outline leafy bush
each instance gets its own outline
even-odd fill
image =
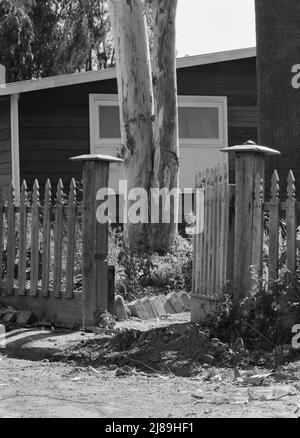
[[[268,264],[268,227],[265,228],[264,243],[264,259],[262,276],[258,277],[255,269],[251,266],[251,290],[249,296],[237,302],[233,302],[233,291],[227,291],[217,309],[216,313],[208,320],[207,324],[213,331],[216,337],[229,341],[237,337],[246,339],[249,347],[260,345],[264,348],[282,345],[291,341],[291,327],[300,321],[300,261],[299,254],[297,254],[297,267],[294,273],[288,271],[286,263],[286,223],[282,221],[280,229],[278,279],[273,281],[269,279]]]
[[[131,300],[145,295],[163,293],[171,291],[191,290],[192,280],[192,245],[191,240],[178,236],[174,246],[169,253],[162,255],[156,252],[147,250],[135,255],[129,254],[124,245],[124,237],[123,232],[119,229],[112,229],[110,232],[110,248],[109,261],[116,265],[116,283],[117,292],[121,294],[126,299]]]

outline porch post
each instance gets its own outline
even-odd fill
[[[108,253],[108,223],[99,223],[96,218],[96,213],[98,206],[104,201],[97,201],[96,196],[98,191],[103,188],[108,188],[109,178],[109,165],[113,162],[123,162],[123,160],[114,157],[101,155],[85,155],[77,157],[71,158],[72,161],[83,161],[83,232],[82,255],[82,293],[83,315],[83,327],[85,328],[97,325],[98,321],[99,313],[104,310],[108,310],[111,306],[109,296],[109,279],[110,275],[108,267],[107,257]]]
[[[261,255],[262,251],[263,227],[263,213],[262,204],[264,200],[265,160],[265,155],[275,155],[281,153],[277,151],[263,146],[258,146],[253,141],[249,141],[241,145],[221,149],[226,153],[235,153],[235,164],[236,168],[235,179],[235,219],[234,242],[234,258],[233,262],[234,266],[234,300],[237,301],[249,295],[251,284],[251,266],[257,266],[258,274],[260,271],[262,259]],[[257,194],[257,179],[258,175],[262,182],[261,193]]]
[[[11,126],[11,151],[12,173],[12,180],[14,185],[16,202],[19,203],[20,197],[20,169],[19,146],[19,94],[12,94],[10,98]]]

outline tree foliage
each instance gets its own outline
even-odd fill
[[[109,19],[106,0],[0,0],[0,62],[7,67],[7,81],[14,81],[48,76],[65,73],[103,68],[114,65],[114,51],[111,36]]]
[[[32,65],[32,45],[34,41],[34,31],[32,19],[28,14],[27,8],[26,8],[18,2],[15,2],[11,0],[0,0],[0,63],[4,64],[8,70],[8,79],[17,80],[30,77]]]

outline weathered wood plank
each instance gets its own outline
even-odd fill
[[[42,246],[43,250],[42,255],[42,297],[49,297],[49,290],[50,268],[51,255],[50,252],[51,230],[51,198],[52,200],[51,185],[49,179],[48,179],[45,186],[44,202],[43,211],[43,235]]]
[[[55,211],[55,219],[54,242],[54,275],[53,286],[54,294],[55,298],[61,298],[61,293],[62,265],[62,260],[63,238],[63,184],[61,179],[60,179],[57,186],[56,202]]]
[[[216,279],[216,244],[217,222],[217,200],[218,202],[217,195],[218,195],[217,186],[218,181],[217,176],[217,171],[216,166],[212,171],[212,222],[211,227],[212,225],[211,244],[211,281],[210,279],[211,286],[210,295],[215,295]]]
[[[228,222],[227,220],[228,216],[227,212],[229,208],[228,203],[228,174],[227,167],[228,166],[224,165],[221,171],[222,173],[220,182],[221,186],[220,195],[220,210],[221,208],[220,217],[220,227],[219,234],[220,232],[219,255],[219,261],[220,265],[219,272],[219,296],[223,289],[226,278],[226,270],[227,248]]]
[[[72,179],[70,187],[69,196],[68,216],[67,225],[67,250],[66,273],[66,297],[70,299],[73,297],[74,279],[74,266],[76,245],[75,240],[76,213],[76,184],[74,179]]]
[[[278,277],[278,269],[279,247],[279,206],[280,202],[279,195],[280,191],[279,182],[279,177],[277,171],[275,170],[272,177],[271,184],[271,198],[269,206],[270,221],[269,230],[269,286],[272,288]]]
[[[78,292],[75,292],[72,300],[62,299],[58,300],[51,296],[48,298],[42,297],[41,290],[38,290],[38,295],[35,297],[30,296],[30,290],[26,290],[26,296],[19,296],[16,292],[14,296],[4,296],[0,295],[0,304],[7,306],[11,306],[20,310],[30,310],[39,318],[44,318],[54,324],[62,324],[67,327],[74,328],[82,327],[82,294]],[[7,290],[4,284],[4,292],[6,293]]]
[[[3,277],[3,257],[4,241],[3,237],[4,233],[4,222],[3,218],[4,212],[4,202],[2,194],[2,189],[0,192],[0,291]]]
[[[292,171],[290,171],[287,180],[288,185],[287,186],[286,214],[287,238],[287,269],[292,273],[294,273],[296,266],[296,210],[295,206],[296,202],[295,195],[295,179]]]
[[[14,187],[12,182],[9,187],[8,198],[8,202],[7,221],[8,225],[7,238],[7,291],[8,295],[13,295],[14,291],[15,267],[16,240],[15,231],[16,222],[15,213],[15,206]]]
[[[192,289],[193,293],[195,293],[198,281],[197,280],[198,272],[200,275],[201,271],[199,264],[200,260],[198,256],[199,246],[198,242],[199,240],[199,235],[198,237],[196,230],[195,233],[193,237],[193,255],[192,276]],[[197,224],[198,209],[197,200],[197,189],[200,183],[199,181],[200,177],[200,174],[197,174],[195,178],[195,191],[196,195],[195,206],[195,218]]]
[[[108,258],[107,260],[108,252],[108,223],[101,224],[96,220],[95,240],[96,238],[95,253],[95,265],[96,269],[95,276],[96,304],[97,310],[102,309],[108,309]],[[101,162],[96,163],[95,186],[96,191],[100,189],[108,186],[109,178],[109,163]],[[98,199],[96,203],[96,209],[100,204]]]
[[[201,232],[201,228],[203,220],[203,213],[204,206],[202,202],[202,174],[200,173],[196,176],[195,183],[195,203],[194,207],[195,215],[195,232],[193,240],[193,288],[194,293],[199,293],[199,288],[201,284],[203,275],[202,266],[202,254],[203,236],[203,232]]]
[[[31,210],[31,258],[30,273],[31,271],[30,280],[30,292],[31,296],[38,296],[38,289],[39,267],[40,260],[39,251],[39,209],[40,205],[39,184],[37,180],[35,180],[33,187],[32,203]]]
[[[208,223],[207,238],[208,242],[207,261],[207,280],[206,289],[205,293],[209,295],[211,294],[211,289],[212,285],[211,282],[212,260],[212,223],[213,217],[212,213],[213,195],[213,173],[211,169],[209,173],[208,192]]]
[[[226,249],[224,263],[225,269],[224,276],[226,276],[226,281],[232,286],[234,282],[234,249],[235,243],[234,245],[235,223],[235,185],[229,185],[227,193],[228,193],[228,209],[226,212],[226,225],[225,229],[228,230],[227,239],[225,234],[226,244]]]
[[[19,214],[19,253],[18,276],[18,294],[21,296],[25,295],[26,285],[27,246],[27,206],[28,202],[27,185],[25,180],[24,180],[21,187]]]
[[[82,294],[83,304],[83,325],[86,326],[93,325],[94,321],[94,314],[96,310],[95,272],[95,239],[96,227],[95,206],[96,202],[95,179],[95,173],[96,171],[94,162],[85,162],[83,170],[83,185],[84,193],[83,197],[84,201],[83,218],[83,230],[82,253],[82,279],[83,289]]]
[[[201,287],[200,294],[207,294],[208,282],[208,261],[209,245],[208,240],[209,242],[209,228],[210,220],[209,197],[209,170],[207,168],[205,178],[205,199],[204,203],[205,213],[204,230],[203,234],[204,242],[204,248],[202,260],[203,264],[203,281]]]
[[[260,175],[258,173],[255,178],[254,192],[253,213],[253,221],[252,244],[252,266],[258,279],[262,274],[263,243],[263,211],[262,207],[263,197],[263,181]]]
[[[219,163],[216,169],[216,178],[215,176],[216,184],[216,233],[215,256],[215,265],[216,263],[215,272],[215,280],[214,295],[218,295],[220,291],[221,285],[220,277],[221,265],[220,251],[221,247],[221,227],[222,205],[222,197],[221,199],[222,191],[222,173],[221,166]]]

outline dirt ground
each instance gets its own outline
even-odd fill
[[[0,355],[0,418],[7,418],[114,418],[172,418],[233,417],[296,417],[300,416],[300,393],[295,382],[258,386],[240,386],[234,380],[233,371],[228,369],[215,369],[214,378],[209,381],[205,380],[212,369],[205,367],[197,377],[186,378],[151,374],[137,372],[123,376],[118,376],[115,369],[82,367],[69,363],[32,362],[7,358]],[[294,371],[300,369],[300,363],[292,365]]]
[[[39,332],[25,331],[25,338],[17,350],[12,349],[0,350],[0,418],[139,418],[207,418],[240,417],[300,417],[300,356],[294,353],[290,359],[285,355],[282,365],[270,350],[247,353],[241,342],[229,345],[211,337],[197,325],[189,323],[185,314],[168,321],[152,321],[146,323],[131,321],[120,324],[112,330],[105,330],[101,333],[87,333],[83,332],[69,333],[42,332],[41,339]],[[18,331],[8,333],[7,343],[20,336]],[[278,365],[273,365],[275,358]]]

